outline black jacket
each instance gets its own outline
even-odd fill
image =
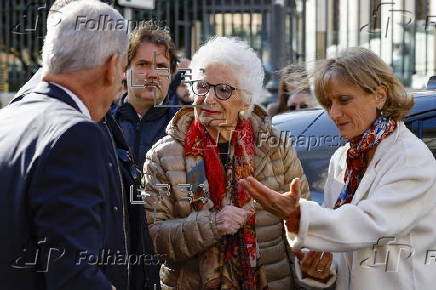
[[[123,192],[124,194],[122,200],[125,206],[127,219],[124,220],[127,237],[127,242],[130,255],[134,255],[145,258],[141,261],[130,265],[130,290],[160,289],[159,270],[159,263],[162,262],[160,256],[154,254],[153,246],[148,232],[148,228],[145,223],[145,210],[135,193],[138,189],[141,177],[141,172],[135,165],[128,150],[128,146],[123,136],[120,128],[109,111],[103,120],[98,124],[103,130],[107,139],[108,143],[115,147],[109,154],[118,157],[119,172],[114,172],[118,177],[120,171],[122,178]],[[10,103],[15,103],[31,92],[41,79],[41,74],[39,70],[30,81],[24,85]],[[131,190],[132,192],[132,199],[137,202],[131,203]]]
[[[88,119],[79,111],[75,102],[61,89],[51,84],[42,82],[33,92],[14,102],[0,111],[0,208],[0,281],[1,289],[98,289],[111,290],[111,284],[120,289],[128,289],[128,267],[120,263],[113,263],[95,259],[106,252],[106,257],[114,258],[115,252],[124,257],[127,253],[127,230],[125,226],[126,207],[122,196],[122,186],[113,147],[108,141],[108,135],[98,124]]]
[[[130,253],[138,256],[145,255],[145,259],[140,263],[133,263],[131,267],[132,276],[131,287],[132,290],[148,289],[153,290],[160,289],[159,268],[164,259],[154,253],[153,245],[146,224],[145,209],[143,205],[142,199],[138,196],[141,182],[142,172],[133,161],[127,144],[120,128],[109,111],[105,118],[100,124],[108,129],[107,131],[114,143],[117,152],[121,173],[123,177],[123,183],[125,195],[128,202],[128,232]]]
[[[166,135],[165,129],[172,118],[179,108],[163,107],[153,107],[141,118],[139,118],[132,105],[126,102],[126,93],[120,100],[119,104],[115,105],[111,109],[113,116],[122,129],[123,134],[132,153],[135,162],[139,167],[142,170],[146,154],[157,141]]]

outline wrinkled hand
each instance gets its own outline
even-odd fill
[[[227,205],[220,210],[216,215],[216,224],[218,232],[222,235],[232,235],[236,233],[244,224],[250,214],[252,214],[252,211],[242,208],[235,207],[230,205]]]
[[[253,177],[247,177],[247,178],[239,180],[239,182],[249,193],[256,201],[260,202],[263,208],[273,214],[282,219],[286,219],[291,216],[296,209],[299,205],[299,200],[301,196],[301,192],[300,187],[301,182],[299,178],[293,179],[290,186],[290,192],[282,194],[270,189],[262,184]]]
[[[326,284],[332,275],[330,269],[332,263],[333,257],[332,253],[328,252],[322,252],[314,251],[304,252],[299,249],[293,248],[292,251],[295,255],[300,261],[301,270],[303,277],[308,277],[319,281]]]

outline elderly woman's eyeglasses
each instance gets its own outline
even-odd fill
[[[202,80],[196,80],[198,81],[193,81],[191,82],[192,86],[192,89],[193,93],[199,96],[205,96],[209,91],[211,87],[214,87],[215,97],[220,100],[226,100],[230,98],[232,94],[232,92],[237,89],[227,84],[215,84],[215,85]]]

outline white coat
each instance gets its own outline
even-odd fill
[[[436,161],[427,146],[407,129],[401,121],[396,130],[379,144],[351,203],[334,210],[332,209],[344,184],[344,175],[346,168],[346,154],[349,144],[338,149],[331,159],[328,176],[325,187],[325,200],[322,208],[315,202],[301,200],[301,219],[298,235],[294,243],[294,247],[306,247],[311,249],[334,252],[334,267],[336,271],[336,290],[425,290],[436,289]],[[320,283],[307,279],[301,280],[311,286],[321,286]],[[301,273],[297,266],[297,276],[301,278]]]

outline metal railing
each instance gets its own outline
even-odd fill
[[[153,19],[170,28],[170,32],[180,55],[189,59],[200,45],[213,35],[232,36],[237,36],[249,42],[262,60],[267,70],[271,70],[272,58],[277,57],[288,62],[293,58],[293,52],[291,48],[291,31],[294,27],[292,23],[293,0],[284,0],[283,14],[288,22],[284,35],[279,35],[283,42],[283,57],[273,53],[270,45],[272,37],[279,37],[274,32],[272,14],[273,0],[156,0],[154,10],[133,10],[132,19],[133,23],[143,20]],[[0,67],[3,71],[0,75],[0,90],[5,91],[15,91],[34,73],[41,61],[40,54],[44,36],[46,32],[46,17],[53,0],[1,0],[0,5],[1,20],[0,25]],[[115,8],[125,15],[125,8],[116,4]],[[7,73],[3,72],[7,67]],[[282,67],[285,63],[280,63]]]

